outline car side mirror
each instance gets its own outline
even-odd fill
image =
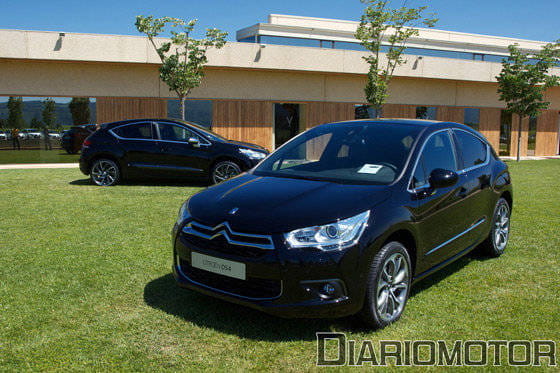
[[[192,146],[197,148],[200,147],[200,143],[199,139],[195,137],[192,137],[188,139],[188,143],[192,145]]]
[[[431,187],[435,189],[449,187],[455,185],[457,182],[459,177],[457,173],[453,171],[437,168],[432,171],[429,178],[429,182]]]

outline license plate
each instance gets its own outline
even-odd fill
[[[246,280],[246,271],[245,264],[201,254],[196,252],[191,252],[191,265],[196,268],[219,274],[226,276],[243,280]]]

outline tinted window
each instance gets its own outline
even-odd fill
[[[436,120],[437,118],[437,108],[435,107],[428,107],[423,106],[419,107],[416,107],[416,117],[417,119],[421,119]]]
[[[467,168],[482,164],[486,161],[487,153],[487,145],[480,140],[476,137],[466,132],[462,131],[455,131],[456,136],[459,148],[462,156],[463,162],[463,169]]]
[[[480,109],[476,108],[465,108],[464,111],[464,123],[472,128],[478,131],[480,119]]]
[[[452,145],[448,132],[447,131],[437,133],[431,136],[424,146],[422,153],[418,161],[413,177],[413,187],[417,187],[429,183],[429,176],[434,169],[440,168],[440,169],[456,171],[456,163]]]
[[[293,139],[261,163],[254,171],[255,175],[300,178],[340,182],[357,183],[388,184],[394,181],[401,171],[404,165],[416,138],[422,127],[418,126],[400,125],[391,123],[385,124],[350,123],[318,126]]]
[[[113,129],[113,132],[119,136],[124,138],[135,139],[152,139],[152,125],[149,123],[138,123],[136,124],[126,125]]]
[[[169,124],[163,123],[158,123],[159,131],[161,140],[174,141],[188,141],[189,138],[200,138],[193,131],[186,127]]]

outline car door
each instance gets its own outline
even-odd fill
[[[450,130],[443,130],[434,133],[426,140],[417,161],[409,190],[416,202],[413,208],[413,214],[419,233],[419,253],[424,259],[419,261],[422,267],[418,269],[420,273],[450,258],[463,248],[464,241],[460,236],[468,227],[469,221],[464,214],[468,206],[465,196],[464,185],[467,181],[465,175],[459,175],[458,181],[455,185],[444,188],[434,188],[430,185],[429,178],[432,171],[437,168],[458,172],[458,162],[451,135]]]
[[[171,175],[186,176],[202,176],[207,172],[211,162],[211,155],[210,150],[212,143],[200,135],[194,130],[187,126],[169,122],[157,122],[157,126],[159,138],[158,142],[160,149],[159,164],[161,168]],[[192,143],[193,138],[196,142]]]
[[[490,156],[490,149],[486,142],[472,133],[461,129],[454,129],[454,138],[461,165],[459,175],[467,181],[463,184],[465,198],[468,202],[468,210],[465,210],[471,225],[477,225],[476,229],[474,228],[470,231],[467,237],[473,243],[482,237],[485,232],[483,223],[487,226],[490,222],[494,206],[491,187],[491,168],[489,164]]]
[[[143,122],[137,122],[125,124],[111,129],[110,132],[116,137],[123,152],[122,158],[123,164],[127,166],[127,172],[134,174],[146,175],[146,171],[151,174],[157,174],[157,162],[160,151],[154,135],[155,131],[153,124],[150,122],[141,121]]]

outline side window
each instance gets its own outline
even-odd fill
[[[478,165],[485,163],[488,154],[487,149],[487,145],[476,137],[464,131],[455,131],[456,136],[459,150],[461,153],[463,161],[463,169],[469,168]]]
[[[131,139],[153,139],[152,132],[152,127],[151,123],[134,123],[136,124],[125,125],[114,129],[113,132],[117,135],[124,138]]]
[[[439,168],[447,170],[457,171],[456,162],[452,144],[448,132],[444,131],[435,134],[430,137],[426,143],[419,159],[413,176],[412,187],[415,188],[428,183],[431,172],[435,169]]]
[[[159,131],[161,140],[174,141],[188,141],[188,139],[194,137],[201,138],[193,132],[193,131],[186,127],[165,123],[158,123]]]

